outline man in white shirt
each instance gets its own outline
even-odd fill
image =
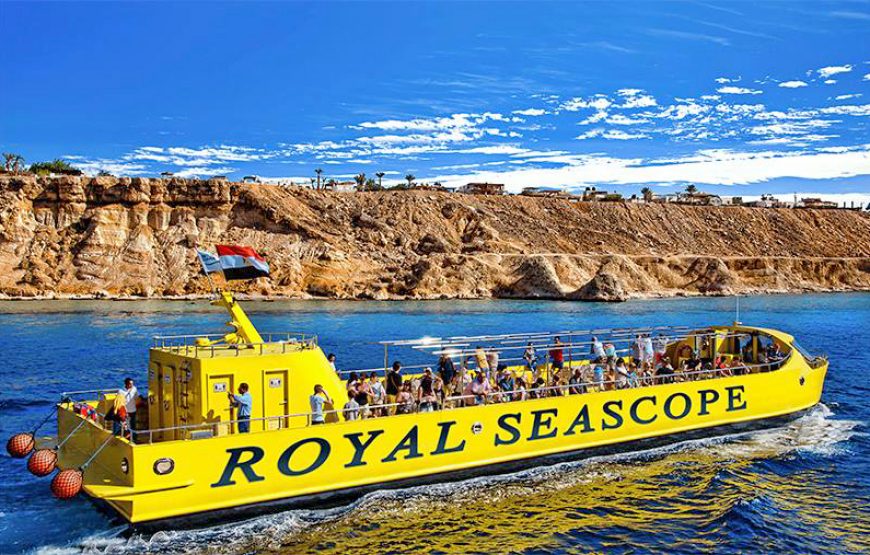
[[[118,395],[124,397],[125,406],[127,413],[127,417],[126,421],[127,427],[131,434],[131,441],[133,441],[135,437],[136,423],[136,415],[138,395],[138,391],[134,384],[133,379],[128,377],[124,382],[124,389],[118,390]]]

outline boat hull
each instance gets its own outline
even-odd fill
[[[377,491],[401,489],[466,480],[484,476],[503,475],[555,464],[580,461],[591,458],[641,452],[689,441],[729,436],[785,426],[811,411],[812,407],[787,415],[693,430],[667,435],[596,447],[581,448],[570,452],[528,458],[467,469],[439,473],[319,493],[223,509],[219,509],[191,515],[152,521],[131,525],[130,530],[143,533],[152,533],[160,530],[197,528],[228,521],[245,519],[292,509],[325,509],[347,505],[370,493]],[[111,513],[111,508],[98,501],[94,500]]]
[[[779,370],[764,373],[504,403],[272,431],[216,437],[203,440],[182,440],[132,446],[121,440],[86,473],[85,493],[105,502],[134,526],[163,526],[206,521],[228,513],[245,516],[273,508],[329,506],[352,499],[370,491],[516,470],[542,464],[617,451],[644,449],[659,444],[774,425],[819,403],[828,363],[811,368],[801,356],[792,356]],[[155,462],[168,458],[173,460],[173,471],[161,476],[154,472]],[[114,469],[120,456],[128,457],[129,471],[123,475]]]

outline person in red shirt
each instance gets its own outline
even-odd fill
[[[554,340],[554,346],[550,349],[549,354],[551,360],[552,370],[560,370],[563,368],[564,358],[563,350],[561,346],[561,342],[560,337],[556,336]]]

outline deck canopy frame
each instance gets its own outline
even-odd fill
[[[456,364],[475,355],[478,345],[488,352],[498,353],[500,362],[523,362],[522,352],[530,345],[544,358],[549,358],[548,351],[557,346],[565,351],[567,360],[572,361],[574,354],[588,354],[595,336],[600,342],[613,344],[621,354],[628,352],[630,344],[639,336],[649,336],[654,340],[665,340],[668,344],[693,338],[697,346],[697,341],[714,336],[719,338],[736,337],[750,337],[752,332],[721,332],[712,327],[698,328],[687,326],[647,326],[645,327],[593,328],[582,330],[567,330],[552,332],[530,332],[526,333],[433,337],[413,339],[383,340],[377,343],[384,348],[384,361],[383,368],[362,369],[355,372],[387,371],[389,367],[390,348],[408,348],[437,357],[446,353]],[[422,369],[431,365],[402,366],[406,370]],[[556,338],[560,340],[559,344],[554,343]],[[346,375],[352,371],[341,371]]]

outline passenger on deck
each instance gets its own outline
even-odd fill
[[[616,389],[625,389],[629,387],[628,372],[624,359],[621,358],[617,360],[615,368],[615,381]]]
[[[547,391],[547,395],[553,397],[557,397],[566,395],[566,390],[562,381],[560,377],[559,373],[553,373],[552,380],[550,385],[550,389]]]
[[[489,367],[486,353],[482,346],[478,345],[473,356],[478,370],[483,372],[488,376],[490,368]]]
[[[635,365],[639,365],[642,360],[643,340],[641,335],[638,333],[635,339],[630,346],[630,352],[632,360]]]
[[[480,405],[485,404],[487,400],[487,395],[491,392],[491,387],[486,377],[482,371],[478,371],[473,382],[472,382],[470,387],[471,393],[474,397],[474,405]]]
[[[249,392],[249,387],[247,383],[240,383],[237,394],[228,393],[231,406],[238,409],[237,416],[239,433],[248,433],[250,430],[250,420],[252,408],[252,398]]]
[[[413,412],[414,406],[414,400],[411,389],[411,385],[408,381],[402,384],[401,389],[396,398],[398,405],[396,412],[399,414],[408,414]]]
[[[632,364],[628,366],[628,388],[636,388],[641,386],[640,381],[638,373],[638,369],[636,365]],[[643,362],[642,364],[647,364],[647,362]]]
[[[362,375],[356,389],[356,400],[360,407],[360,418],[368,418],[370,413],[369,409],[369,405],[371,398],[371,391],[370,382],[366,381]]]
[[[346,383],[346,387],[349,392],[352,391],[356,393],[359,382],[359,376],[356,371],[352,371],[349,375]]]
[[[447,396],[451,395],[455,386],[454,381],[456,374],[455,366],[451,358],[446,353],[442,353],[439,358],[438,367],[438,373],[443,383],[444,393]]]
[[[443,381],[440,376],[433,376],[433,386],[432,386],[436,401],[435,402],[435,410],[442,410],[445,405],[445,394]]]
[[[674,383],[674,378],[675,370],[671,364],[669,359],[665,358],[663,364],[657,369],[655,374],[656,378],[656,383],[659,384]]]
[[[531,398],[542,398],[546,392],[542,389],[546,387],[546,382],[542,376],[539,376],[532,384],[531,388],[529,393]]]
[[[133,379],[128,377],[124,381],[124,389],[119,390],[118,394],[124,397],[126,412],[127,413],[126,420],[127,429],[130,434],[131,441],[135,440],[135,436],[137,427],[137,419],[136,421],[137,411],[138,391],[134,384]]]
[[[433,386],[433,378],[431,369],[427,367],[424,370],[424,374],[420,382],[420,385],[417,391],[417,401],[420,412],[431,412],[435,411],[436,397]]]
[[[486,356],[487,360],[487,365],[491,372],[487,373],[488,379],[492,373],[499,371],[499,353],[491,347]]]
[[[647,333],[642,337],[641,360],[643,362],[649,361],[653,361],[655,356],[655,351],[653,343],[651,336]]]
[[[372,371],[369,376],[369,384],[371,399],[370,403],[372,411],[372,416],[376,417],[384,415],[382,405],[386,404],[386,392],[383,384],[376,372]]]
[[[568,382],[569,386],[569,394],[581,394],[586,392],[583,382],[582,370],[580,367],[576,367],[570,377]]]
[[[590,353],[594,361],[599,359],[604,360],[606,357],[605,351],[603,343],[599,341],[597,337],[592,337],[592,343]]]
[[[309,401],[312,414],[311,418],[311,422],[313,425],[325,423],[323,408],[325,403],[333,403],[331,399],[320,384],[314,385],[314,393],[310,396]]]
[[[502,391],[502,401],[507,402],[515,399],[512,393],[515,387],[515,381],[512,373],[505,367],[499,373],[497,385],[500,391]]]
[[[327,359],[333,371],[337,371],[336,364],[336,355],[333,353],[329,353],[327,357]]]
[[[654,360],[655,364],[659,364],[665,356],[666,354],[668,342],[667,338],[661,331],[655,341],[655,353]]]
[[[604,391],[605,373],[604,358],[600,357],[596,359],[595,364],[593,370],[593,379],[594,387],[593,385],[595,391]]]
[[[386,399],[388,406],[388,414],[391,415],[396,414],[396,408],[395,403],[403,385],[403,379],[400,372],[401,368],[401,364],[399,361],[395,361],[391,369],[386,376],[386,384],[385,388],[386,392]]]
[[[353,392],[348,391],[348,400],[343,407],[343,411],[345,419],[349,421],[359,419],[360,415],[360,407],[356,400]]]
[[[528,369],[533,375],[537,373],[537,357],[535,349],[532,343],[529,342],[526,347],[523,354],[523,358]]]
[[[112,422],[112,431],[115,436],[124,436],[125,432],[127,415],[124,397],[118,394],[114,398],[112,406],[109,409],[105,416],[105,420],[108,422]]]
[[[560,370],[563,368],[564,360],[564,354],[560,337],[556,336],[554,339],[553,347],[550,349],[549,354],[551,362],[551,368],[554,370]]]
[[[714,362],[714,368],[716,371],[715,375],[722,377],[732,376],[733,374],[731,370],[728,366],[725,361],[721,356],[717,356]]]
[[[744,375],[748,373],[748,368],[744,364],[741,357],[734,357],[731,362],[730,369],[733,375]]]
[[[518,377],[516,381],[515,392],[515,398],[519,401],[523,401],[528,398],[528,394],[526,385],[524,380],[522,377]]]
[[[604,350],[607,362],[611,364],[614,363],[617,357],[616,347],[611,343],[604,344]]]

